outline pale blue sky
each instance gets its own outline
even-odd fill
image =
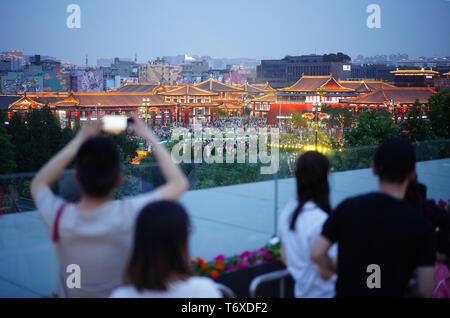
[[[315,53],[319,54],[341,51],[354,58],[360,54],[367,56],[376,54],[407,53],[412,57],[423,56],[450,56],[450,1],[446,0],[273,0],[158,0],[0,0],[0,50],[20,48],[27,54],[39,53],[78,63],[83,63],[85,54],[89,54],[90,64],[95,64],[96,57],[133,57],[136,52],[140,62],[162,55],[193,54],[226,57],[281,58],[287,54],[292,55]],[[81,6],[81,29],[67,29],[66,24],[66,8],[71,2]],[[366,8],[371,2],[381,6],[381,29],[369,29],[366,25]]]

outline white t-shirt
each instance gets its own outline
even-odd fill
[[[280,226],[279,230],[285,251],[287,266],[289,272],[295,280],[295,297],[314,298],[325,298],[334,297],[335,293],[335,288],[336,274],[330,280],[324,281],[320,276],[319,267],[310,258],[310,249],[315,241],[321,233],[323,225],[329,216],[314,203],[310,201],[306,202],[296,220],[294,232],[289,228],[293,213],[298,206],[298,200],[293,200],[286,205],[280,217]],[[329,251],[330,258],[337,256],[337,246],[335,243]]]
[[[166,291],[152,290],[144,290],[140,292],[133,286],[130,285],[121,287],[113,291],[110,297],[113,298],[222,298],[223,296],[213,280],[205,277],[192,277],[184,281],[179,281],[172,283]]]
[[[143,207],[150,203],[162,199],[157,191],[153,191],[133,197],[108,202],[96,209],[88,211],[78,210],[74,204],[67,204],[59,220],[59,241],[54,245],[60,268],[59,283],[59,297],[108,297],[113,289],[117,288],[122,284],[124,272],[127,266],[133,242],[134,227],[136,219]],[[52,237],[55,218],[58,210],[65,200],[55,195],[49,190],[43,190],[38,194],[36,202],[38,211]],[[74,271],[67,272],[67,267],[71,264],[79,265],[81,272],[80,279],[82,288],[67,288],[67,279]]]

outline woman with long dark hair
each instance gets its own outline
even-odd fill
[[[184,208],[179,203],[164,201],[160,201],[148,205],[141,211],[136,224],[133,251],[125,275],[125,282],[129,285],[116,289],[110,297],[127,298],[148,297],[157,298],[185,298],[189,297],[198,298],[210,298],[223,297],[212,280],[208,278],[192,276],[189,266],[188,240],[190,229],[190,220]]]
[[[297,160],[295,172],[297,187],[297,198],[286,205],[280,217],[280,230],[283,259],[295,281],[295,297],[333,297],[335,293],[335,278],[325,281],[320,276],[318,266],[310,260],[310,248],[322,231],[322,227],[330,212],[328,175],[330,170],[329,160],[322,154],[315,151],[310,151],[302,154]],[[334,246],[332,254],[337,252]]]

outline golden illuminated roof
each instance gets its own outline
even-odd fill
[[[266,93],[266,89],[260,86],[257,86],[261,84],[250,84],[247,82],[243,83],[245,84],[236,84],[236,86],[245,91],[252,94],[253,93],[259,94],[262,93]]]
[[[17,108],[30,107],[43,106],[46,104],[40,103],[24,95],[23,97],[17,100],[9,105],[9,108]]]
[[[435,75],[439,74],[439,72],[431,70],[426,70],[423,68],[419,70],[415,69],[409,70],[399,70],[398,68],[394,71],[390,71],[390,73],[395,75],[398,76],[410,76],[414,75],[418,76],[423,75],[421,76],[428,75]]]
[[[214,92],[213,92],[199,88],[188,83],[187,83],[182,86],[168,91],[162,92],[158,92],[158,94],[166,96],[216,96],[219,94]]]
[[[233,86],[220,82],[213,78],[212,79],[212,74],[209,79],[206,80],[195,85],[195,87],[205,90],[206,90],[214,92],[243,92],[243,90]]]
[[[389,88],[396,87],[382,81],[370,81],[363,79],[362,80],[356,81],[348,81],[338,80],[339,84],[347,88],[353,89],[359,93],[370,92],[374,91],[382,87],[385,88]]]
[[[383,88],[383,87],[377,90],[376,91],[353,98],[345,99],[341,100],[341,103],[350,104],[374,104],[378,105],[383,104],[389,104],[391,100],[395,104],[412,104],[418,99],[420,103],[427,103],[429,97],[433,95],[435,92],[429,88],[417,87],[407,88],[401,87]]]
[[[270,93],[257,98],[251,99],[250,102],[276,102],[277,100],[276,95],[274,93]]]
[[[280,89],[279,91],[298,92],[326,91],[351,92],[355,89],[347,88],[341,85],[333,78],[332,74],[325,76],[306,76],[302,74],[302,77],[294,84],[292,86]]]

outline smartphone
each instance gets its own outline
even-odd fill
[[[135,121],[131,118],[127,119],[127,117],[126,116],[118,115],[107,115],[102,118],[103,126],[103,131],[109,133],[118,134],[122,132],[126,131],[130,124],[131,124]]]

